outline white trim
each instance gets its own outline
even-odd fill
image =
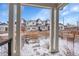
[[[58,50],[58,14],[59,16],[58,12],[59,10],[55,8],[53,9],[52,10],[52,14],[51,21],[50,34],[51,34],[50,37],[50,49],[49,47],[50,52],[57,52]],[[21,5],[19,4],[17,4],[17,19],[16,32],[16,55],[19,56],[20,56],[20,54],[21,50],[20,52],[21,46],[21,38],[20,33],[21,35],[20,30],[20,14],[21,16],[20,11]],[[38,5],[38,7],[39,7],[39,6]]]
[[[20,14],[21,16],[20,12],[21,8],[20,10],[21,7],[19,3],[15,6],[17,6],[17,10],[15,11],[17,11],[16,15],[17,13],[16,20],[17,18],[16,27],[16,56],[20,56],[21,54],[21,39],[20,26],[20,16],[21,18]]]
[[[28,3],[24,3],[20,5],[25,6],[29,6],[41,8],[52,9],[52,7],[44,6],[34,4]],[[39,3],[38,2],[38,4],[39,4]]]
[[[14,14],[14,9],[13,11],[14,7],[14,4],[9,4],[9,33],[8,31],[9,35],[9,39],[11,39],[11,54],[12,56],[15,55],[14,50],[15,39],[14,36],[14,16],[13,18]]]
[[[52,15],[51,19],[50,30],[50,42],[49,40],[50,44],[49,42],[50,47],[49,48],[49,52],[58,52],[59,49],[58,44],[59,43],[58,38],[58,23],[59,17],[58,19],[59,13],[58,15],[59,11],[58,13],[59,10],[55,8],[53,10],[52,8],[52,13],[51,17]]]
[[[57,8],[61,10],[69,3],[62,3],[58,5]]]

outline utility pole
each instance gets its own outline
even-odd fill
[[[77,31],[79,28],[79,21],[77,21]]]
[[[64,24],[64,16],[63,18],[63,26]]]

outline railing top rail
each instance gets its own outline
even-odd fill
[[[0,46],[1,46],[11,41],[11,39],[3,41],[0,41]]]

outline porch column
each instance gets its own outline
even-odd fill
[[[49,49],[51,53],[56,52],[60,51],[59,50],[58,45],[59,45],[58,42],[58,33],[59,35],[58,30],[58,24],[59,16],[59,12],[57,11],[60,11],[56,8],[53,8],[52,11],[51,23],[50,28],[50,45]]]
[[[11,47],[11,51],[9,51],[10,53],[8,54],[11,54],[13,56],[15,53],[14,46],[15,42],[14,33],[14,16],[13,18],[14,14],[14,4],[9,4],[9,28],[8,35],[9,33],[8,37],[9,35],[9,40],[11,40],[11,45],[8,45]],[[9,50],[10,50],[10,49],[9,48]]]
[[[20,4],[19,3],[15,5],[17,5],[17,10],[16,15],[17,13],[16,18],[16,56],[20,56],[21,52],[20,54],[21,50],[20,52],[21,48],[21,42],[20,29],[20,16],[21,18],[20,13]]]

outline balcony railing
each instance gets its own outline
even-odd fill
[[[10,40],[0,41],[0,56],[11,56],[11,38]]]

